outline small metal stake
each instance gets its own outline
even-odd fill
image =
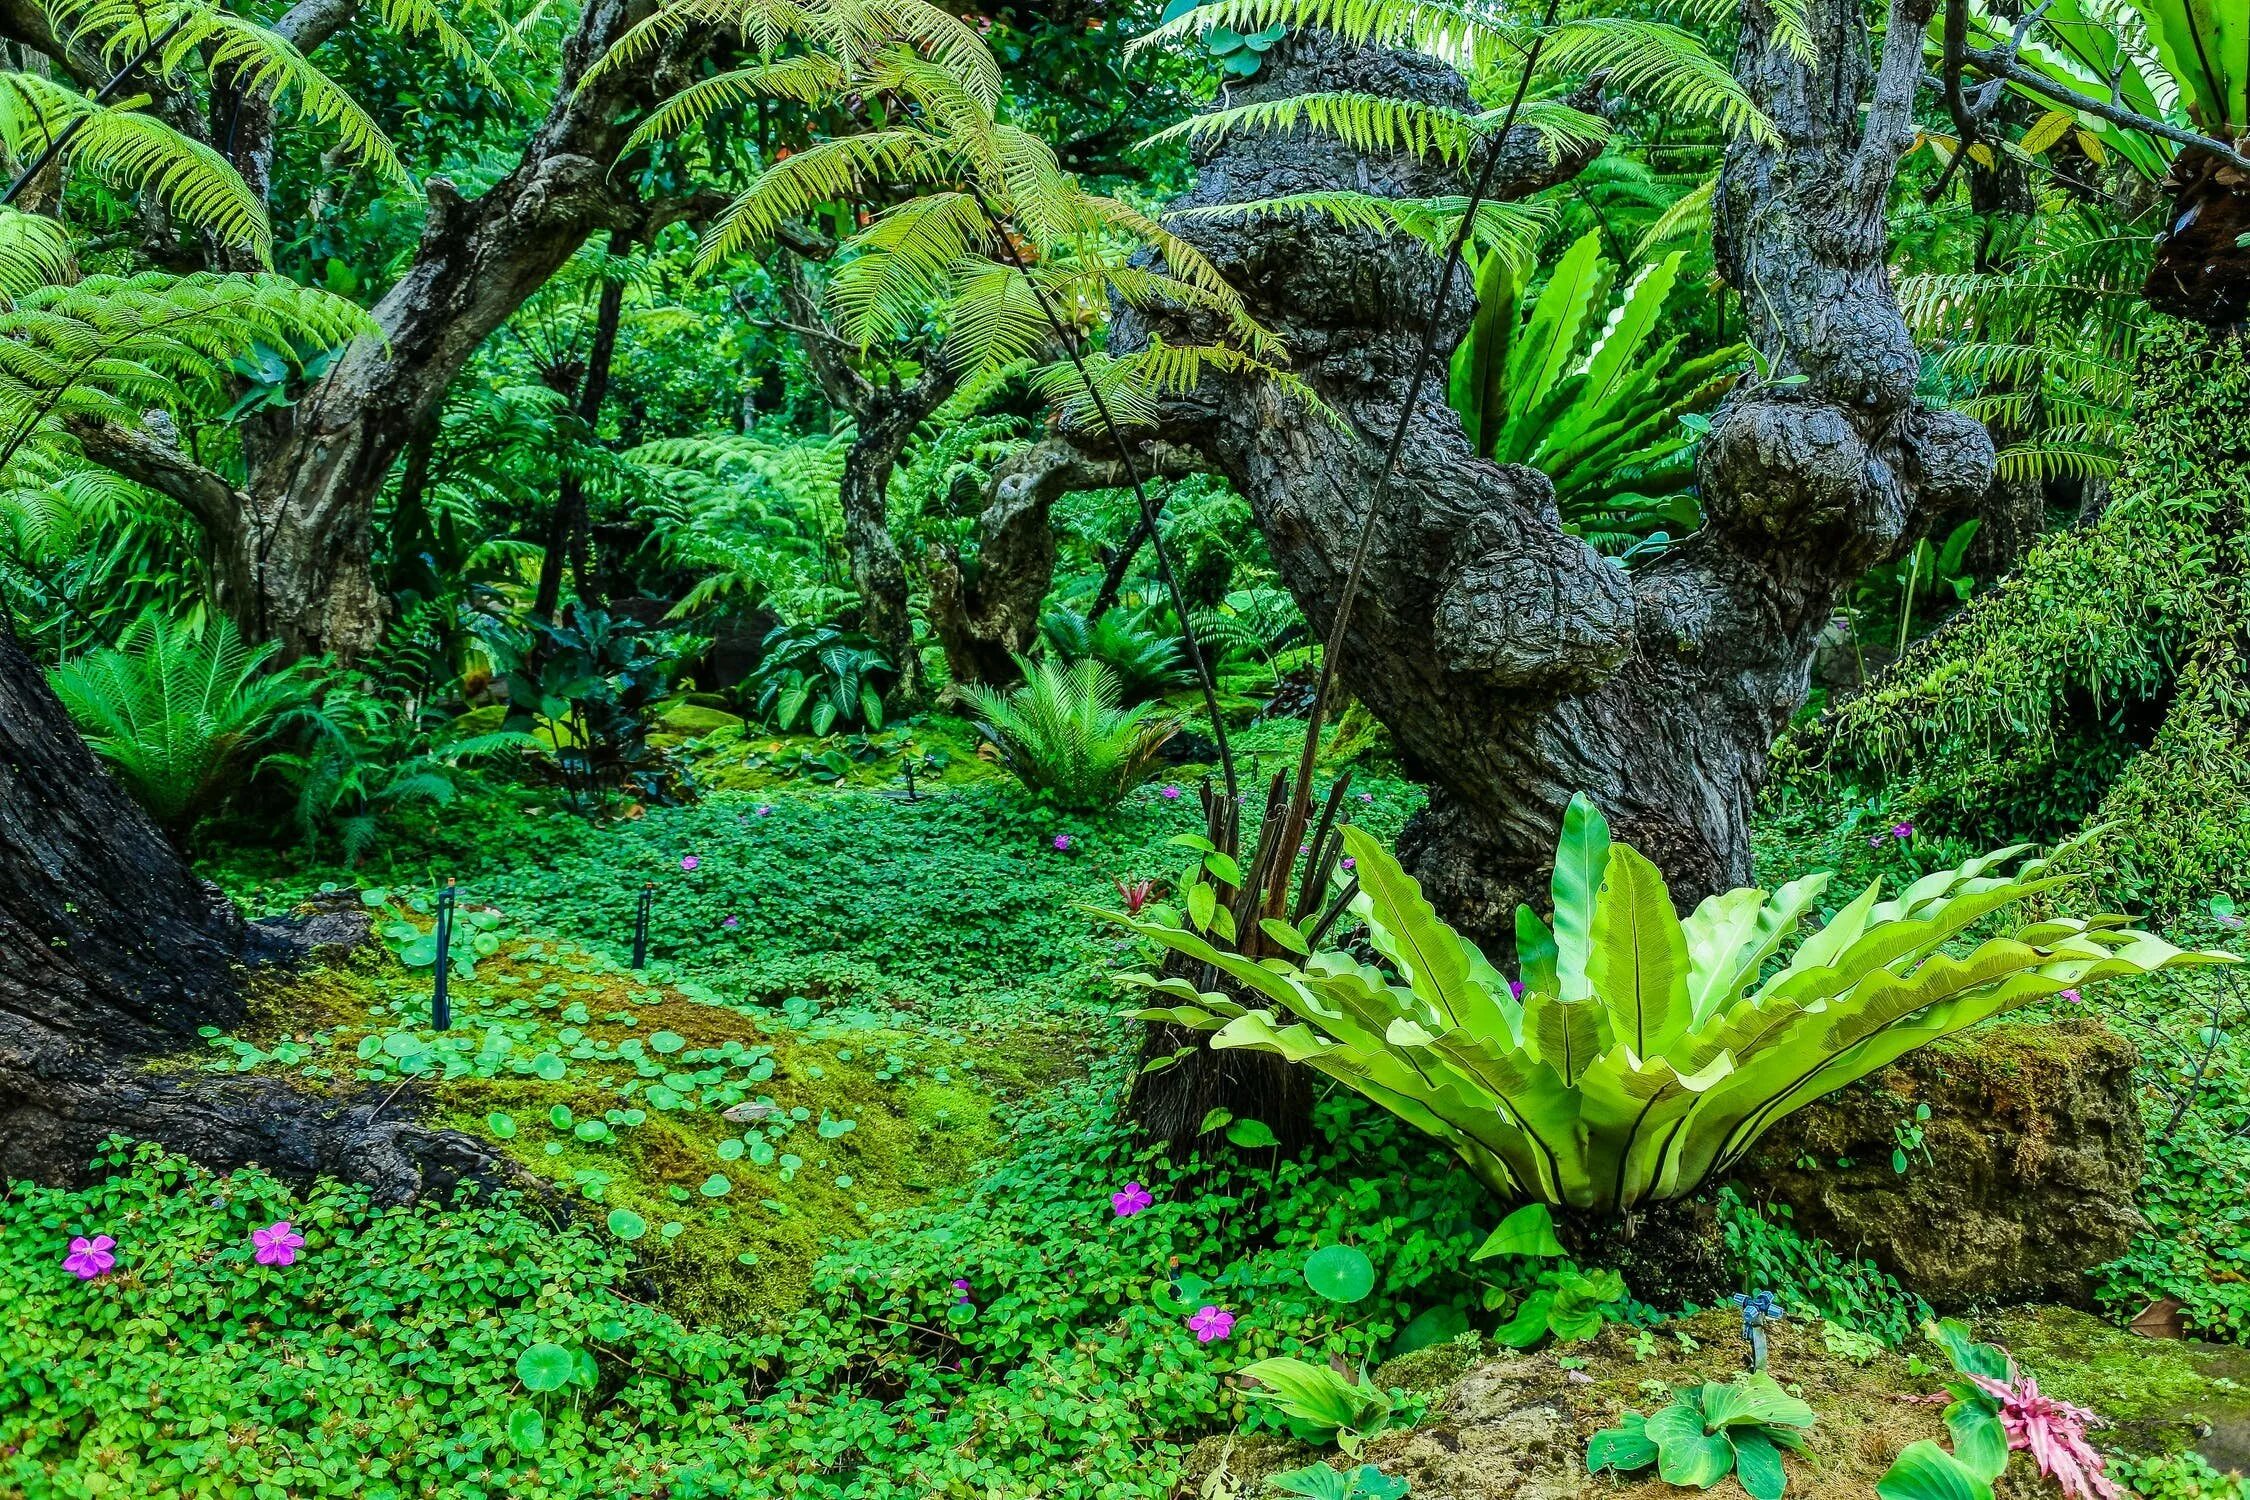
[[[654,882],[650,881],[645,884],[638,897],[631,968],[637,971],[646,967],[649,926],[654,894]]]
[[[450,1029],[449,953],[456,899],[455,882],[450,877],[438,900],[435,935],[436,943],[435,976],[433,996],[433,1026],[442,1032]]]
[[[911,802],[918,800],[915,779],[914,763],[911,753],[902,762],[906,784],[906,799]]]

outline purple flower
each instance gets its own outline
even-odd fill
[[[2081,992],[2075,988],[2069,988],[2059,992],[2057,997],[2060,1001],[2071,1004],[2084,1004]]]
[[[1182,794],[1181,789],[1176,785],[1167,785],[1161,788],[1160,794],[1163,799],[1169,801],[1178,800]]]
[[[1870,848],[1880,848],[1883,844],[1885,840],[1885,835],[1880,832],[1869,837],[1868,841]]]
[[[964,1279],[954,1279],[951,1284],[957,1294],[956,1302],[964,1304],[972,1301],[969,1290],[970,1283]]]
[[[1188,1325],[1196,1334],[1199,1343],[1208,1343],[1230,1337],[1236,1321],[1234,1313],[1220,1307],[1206,1305],[1188,1318]]]
[[[1519,980],[1510,980],[1509,985],[1512,998],[1521,1000],[1524,990],[1524,984]]]
[[[73,1238],[63,1262],[65,1269],[82,1281],[95,1279],[106,1274],[115,1266],[113,1250],[116,1242],[108,1235],[97,1235],[90,1240],[84,1237]]]
[[[691,872],[698,868],[700,861],[698,856],[691,854],[681,857],[679,864],[682,870]]]
[[[1053,836],[1052,845],[1057,851],[1067,851],[1072,847],[1073,841],[1069,835],[1059,833]]]
[[[1363,792],[1359,794],[1359,798],[1363,803],[1370,804],[1374,801],[1373,793]]]
[[[1893,837],[1901,841],[1906,841],[1912,839],[1915,831],[1911,822],[1900,822],[1890,830]]]
[[[1299,855],[1308,855],[1311,851],[1311,847],[1309,843],[1301,843],[1299,851]]]
[[[753,809],[755,816],[764,817],[770,815],[772,808],[770,804],[758,804]]]
[[[740,926],[739,916],[730,915],[724,918],[721,925],[726,929],[734,929]]]
[[[1341,861],[1341,867],[1348,870],[1356,868],[1356,860],[1348,856]]]
[[[304,1237],[294,1231],[290,1221],[284,1220],[252,1232],[251,1238],[256,1248],[255,1259],[261,1265],[287,1266],[292,1264],[305,1243]]]
[[[1153,1202],[1153,1197],[1145,1187],[1136,1181],[1131,1181],[1110,1197],[1115,1214],[1119,1219],[1131,1217],[1149,1208]]]

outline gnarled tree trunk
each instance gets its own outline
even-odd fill
[[[177,499],[206,528],[220,602],[255,639],[279,639],[291,657],[331,652],[348,661],[372,649],[381,634],[384,604],[372,573],[372,514],[387,474],[476,349],[599,228],[624,228],[637,238],[701,208],[702,198],[644,204],[614,167],[640,108],[690,82],[692,64],[716,43],[715,32],[686,37],[580,91],[579,80],[623,32],[649,12],[646,0],[589,0],[565,49],[555,99],[512,171],[474,199],[463,199],[446,177],[429,178],[427,219],[413,262],[371,310],[384,337],[355,343],[295,405],[262,413],[242,426],[247,482],[239,488],[199,465],[160,431],[87,422],[77,429],[87,456]],[[239,100],[223,85],[203,121],[167,97],[166,117],[226,151],[256,190],[269,180],[274,121],[259,97]],[[306,52],[334,35],[351,19],[357,0],[300,0],[275,27]],[[0,29],[37,48],[57,45],[10,10],[0,6]]]
[[[195,875],[97,764],[0,611],[0,949],[10,956],[0,967],[0,1175],[62,1181],[81,1175],[102,1140],[113,1132],[157,1141],[223,1170],[252,1161],[289,1176],[338,1175],[371,1183],[388,1198],[401,1199],[495,1168],[494,1160],[465,1135],[425,1132],[363,1098],[338,1102],[301,1094],[276,1081],[150,1070],[150,1058],[199,1047],[198,1027],[241,1022],[245,964],[291,955],[291,934],[244,924],[223,895]]]
[[[1884,199],[1907,145],[1927,0],[1894,0],[1889,53],[1877,77],[1857,0],[1812,0],[1816,61],[1803,62],[1774,41],[1772,12],[1751,0],[1735,69],[1781,132],[1779,143],[1741,139],[1729,151],[1718,212],[1722,271],[1739,290],[1772,378],[1746,379],[1719,411],[1698,468],[1707,525],[1658,561],[1628,573],[1565,531],[1545,475],[1477,458],[1438,390],[1423,393],[1375,537],[1339,668],[1345,685],[1390,728],[1410,770],[1430,784],[1430,805],[1407,829],[1401,852],[1447,915],[1472,933],[1503,943],[1516,902],[1538,899],[1564,807],[1575,792],[1591,792],[1618,833],[1663,867],[1683,904],[1750,876],[1749,817],[1771,740],[1805,696],[1814,644],[1843,586],[1908,542],[1929,516],[1981,494],[1993,469],[1992,445],[1976,422],[1914,403],[1915,352],[1886,280]],[[1198,449],[1247,496],[1285,581],[1318,630],[1328,630],[1437,289],[1438,262],[1422,245],[1306,216],[1174,220],[1288,341],[1298,372],[1346,421],[1346,431],[1315,418],[1270,381],[1214,381],[1164,413],[1165,437]],[[1326,139],[1235,134],[1206,156],[1184,208],[1337,188],[1420,198],[1462,191],[1457,178],[1401,159],[1367,160]],[[1309,35],[1287,42],[1249,97],[1350,89],[1468,108],[1462,80],[1437,63]],[[1496,174],[1510,198],[1571,175],[1584,158],[1555,160],[1529,131],[1517,131]],[[1130,350],[1150,331],[1184,342],[1193,331],[1121,317],[1112,346]],[[1474,304],[1468,287],[1455,285],[1439,348],[1457,343]]]

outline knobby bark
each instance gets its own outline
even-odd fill
[[[244,924],[222,894],[197,878],[94,759],[0,613],[0,945],[11,957],[0,969],[0,1175],[65,1181],[80,1176],[102,1140],[114,1132],[159,1142],[222,1170],[253,1161],[289,1176],[337,1175],[371,1183],[387,1198],[400,1199],[498,1169],[496,1161],[464,1135],[426,1132],[367,1098],[335,1100],[300,1094],[278,1081],[223,1078],[149,1063],[200,1046],[198,1027],[242,1022],[246,965],[294,958],[300,947],[290,931]]]
[[[1683,904],[1750,877],[1749,816],[1771,740],[1805,696],[1815,639],[1851,579],[1908,543],[1930,516],[1981,495],[1993,468],[1992,444],[1975,422],[1913,401],[1917,357],[1885,276],[1884,198],[1907,145],[1927,0],[1895,0],[1880,72],[1854,0],[1813,0],[1813,62],[1775,43],[1770,9],[1748,4],[1735,71],[1780,129],[1779,144],[1742,139],[1729,150],[1718,208],[1720,268],[1741,296],[1771,376],[1745,379],[1719,410],[1698,467],[1707,524],[1658,561],[1628,573],[1564,530],[1551,483],[1534,469],[1479,460],[1437,391],[1417,405],[1339,663],[1343,684],[1385,723],[1431,799],[1405,832],[1401,852],[1444,912],[1470,932],[1503,943],[1517,901],[1537,898],[1569,797],[1589,791],[1626,839],[1664,868]],[[1214,380],[1164,412],[1165,438],[1197,449],[1248,498],[1283,578],[1318,631],[1327,631],[1435,295],[1439,263],[1421,244],[1302,216],[1170,220],[1218,264],[1290,346],[1298,373],[1344,422],[1322,421],[1271,382]],[[1367,159],[1321,138],[1244,135],[1207,152],[1181,209],[1338,188],[1421,198],[1462,191],[1454,174],[1401,159]],[[1249,97],[1351,89],[1468,108],[1463,82],[1442,64],[1313,35],[1284,44]],[[1567,178],[1584,164],[1519,129],[1496,174],[1506,198]],[[1153,331],[1180,343],[1197,331],[1180,320],[1121,315],[1112,346],[1129,351]],[[1440,349],[1457,343],[1474,305],[1468,287],[1454,286]]]
[[[1018,680],[1017,658],[1032,649],[1039,637],[1042,604],[1052,583],[1057,549],[1049,515],[1054,501],[1072,492],[1126,487],[1128,473],[1113,444],[1105,444],[1093,433],[1075,431],[1043,440],[1015,454],[995,469],[976,527],[977,547],[968,561],[942,548],[930,565],[931,615],[954,682],[1004,686]],[[1201,452],[1175,443],[1135,438],[1136,469],[1143,478],[1174,478],[1211,470]]]
[[[623,228],[637,238],[708,206],[703,196],[643,202],[613,167],[640,111],[691,81],[693,66],[718,40],[707,30],[661,47],[636,67],[614,70],[582,93],[577,82],[617,37],[649,11],[647,0],[590,0],[566,44],[555,99],[509,173],[475,198],[464,198],[444,176],[428,179],[425,228],[409,268],[371,309],[382,336],[353,344],[294,406],[264,412],[241,427],[247,481],[238,487],[198,464],[162,433],[87,422],[76,429],[87,456],[177,499],[207,531],[219,601],[256,638],[279,639],[291,657],[328,652],[349,660],[374,647],[383,625],[383,601],[372,574],[372,514],[390,467],[478,346],[598,228]],[[261,193],[271,176],[275,123],[270,99],[219,78],[206,115],[195,115],[173,91],[159,102],[167,118],[222,150]],[[275,26],[305,52],[338,33],[358,10],[356,0],[301,0]],[[55,39],[0,4],[0,33],[46,51]]]

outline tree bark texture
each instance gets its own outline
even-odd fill
[[[648,12],[647,0],[590,0],[565,48],[554,100],[509,173],[476,198],[463,198],[444,176],[428,179],[425,227],[410,267],[371,309],[383,337],[354,343],[293,406],[264,412],[242,424],[247,480],[240,488],[197,464],[162,435],[88,424],[79,433],[87,456],[179,500],[207,531],[219,601],[255,639],[279,639],[291,658],[330,652],[347,661],[365,654],[379,640],[385,607],[372,572],[372,514],[389,469],[482,341],[601,227],[625,228],[638,238],[702,205],[701,198],[642,203],[613,167],[641,109],[692,81],[694,65],[718,40],[712,31],[684,39],[580,92],[577,82],[617,37]],[[236,93],[220,78],[207,120],[190,118],[170,93],[160,103],[167,117],[225,151],[256,190],[269,181],[275,127],[270,100]],[[350,22],[355,0],[303,0],[275,25],[307,52]],[[9,8],[0,5],[0,31],[16,28]]]
[[[887,502],[889,482],[914,432],[958,387],[958,376],[935,357],[925,357],[913,379],[901,379],[895,372],[863,373],[852,360],[853,346],[834,331],[825,317],[820,292],[804,259],[787,251],[790,266],[776,281],[784,307],[798,330],[808,365],[831,403],[853,415],[856,430],[839,481],[847,558],[862,608],[861,629],[883,644],[899,674],[894,694],[904,703],[918,703],[927,696],[911,615],[910,583],[905,560],[890,529]]]
[[[1043,600],[1052,584],[1057,548],[1049,516],[1055,500],[1078,491],[1127,487],[1127,471],[1114,446],[1089,432],[1047,438],[1013,455],[995,470],[976,526],[977,548],[969,561],[943,550],[929,564],[932,619],[954,682],[1005,686],[1019,679],[1016,658],[1030,651],[1039,638]],[[1210,463],[1198,450],[1180,444],[1135,438],[1135,469],[1145,481],[1210,471]]]
[[[101,1141],[113,1132],[153,1140],[224,1170],[253,1161],[290,1176],[337,1175],[367,1182],[394,1201],[498,1168],[493,1158],[467,1136],[422,1131],[400,1113],[382,1116],[370,1099],[322,1099],[271,1081],[160,1071],[150,1061],[200,1045],[198,1027],[241,1023],[246,963],[290,956],[299,948],[291,933],[243,923],[227,899],[192,871],[97,763],[0,613],[0,946],[10,957],[0,968],[0,1175],[70,1181],[83,1173]]]
[[[559,606],[563,571],[575,548],[582,548],[588,521],[583,480],[576,471],[566,466],[559,480],[556,500],[550,518],[535,594],[534,615],[551,623]],[[607,391],[621,317],[625,283],[620,277],[603,280],[598,296],[593,342],[573,407],[587,442],[597,441],[600,413]],[[580,550],[575,569],[582,595],[591,587],[590,566]]]
[[[1566,532],[1545,475],[1477,458],[1434,380],[1417,404],[1338,665],[1344,685],[1390,728],[1410,770],[1430,784],[1430,805],[1406,829],[1401,852],[1449,918],[1485,939],[1503,942],[1518,900],[1536,900],[1570,796],[1591,792],[1617,832],[1664,868],[1682,904],[1750,877],[1749,817],[1771,739],[1805,697],[1814,642],[1842,589],[1870,564],[1898,552],[1930,515],[1980,496],[1992,473],[1992,445],[1975,422],[1914,404],[1916,354],[1886,281],[1883,200],[1910,134],[1918,43],[1894,44],[1864,121],[1873,76],[1866,30],[1854,0],[1812,0],[1818,62],[1802,62],[1772,42],[1772,13],[1751,0],[1735,70],[1781,130],[1780,144],[1740,141],[1729,151],[1718,212],[1720,265],[1741,296],[1772,377],[1745,380],[1718,412],[1698,468],[1707,525],[1658,561],[1627,573]],[[1214,380],[1164,413],[1165,437],[1197,448],[1247,496],[1284,579],[1318,631],[1328,631],[1437,290],[1438,260],[1421,244],[1303,216],[1170,220],[1217,263],[1288,342],[1298,373],[1346,422],[1340,431],[1269,382]],[[1337,188],[1423,198],[1463,190],[1454,175],[1401,159],[1367,160],[1326,139],[1242,134],[1205,153],[1183,208]],[[1278,48],[1249,97],[1351,89],[1469,107],[1462,80],[1439,63],[1308,35]],[[1504,146],[1497,197],[1518,197],[1572,175],[1584,158],[1557,158],[1521,127]],[[1465,276],[1451,293],[1440,351],[1456,344],[1474,307]],[[1889,35],[1918,39],[1928,5],[1897,0]],[[1145,331],[1127,314],[1112,345],[1137,348]],[[1177,343],[1195,332],[1156,319],[1153,330]]]

